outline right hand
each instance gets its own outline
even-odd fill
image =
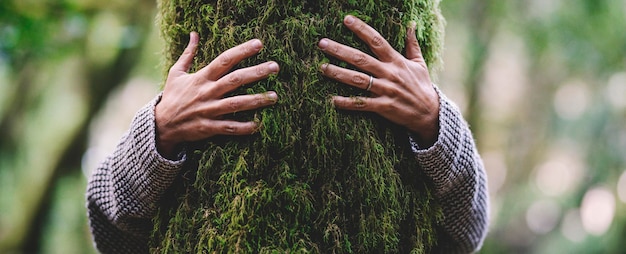
[[[192,63],[198,45],[199,37],[197,33],[191,32],[189,43],[183,53],[174,65],[170,68],[161,100],[156,106],[155,117],[157,132],[157,148],[160,153],[167,158],[174,158],[176,154],[176,148],[184,142],[195,141],[218,135],[248,135],[256,132],[259,126],[255,121],[241,122],[221,119],[223,115],[236,112],[251,110],[270,105],[275,104],[278,98],[276,93],[272,91],[260,94],[244,95],[224,98],[225,94],[243,85],[267,78],[271,74],[277,73],[280,69],[276,62],[270,61],[251,67],[236,70],[228,73],[234,66],[243,60],[258,53],[263,46],[260,40],[254,39],[239,45],[222,53],[205,67],[195,73],[187,73]]]

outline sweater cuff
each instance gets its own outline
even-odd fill
[[[467,125],[460,112],[457,106],[451,101],[435,86],[435,88],[440,98],[439,125],[439,131],[437,141],[431,147],[425,148],[420,148],[411,135],[409,135],[410,142],[414,153],[425,174],[431,178],[435,185],[437,194],[441,196],[447,192],[454,184],[456,180],[464,178],[468,172],[462,168],[458,168],[459,161],[467,151],[473,151],[473,141]]]
[[[186,158],[185,153],[180,153],[177,160],[170,160],[164,157],[157,151],[156,140],[155,106],[160,100],[161,94],[141,109],[137,113],[131,124],[128,144],[134,147],[126,151],[131,159],[126,162],[126,168],[127,172],[123,173],[124,178],[114,182],[128,183],[119,187],[116,191],[128,195],[135,196],[124,202],[128,202],[133,206],[142,208],[132,211],[128,211],[130,217],[148,217],[152,216],[156,208],[156,204],[161,195],[169,186],[182,168]],[[123,195],[117,195],[121,198],[127,198]],[[121,220],[118,224],[124,224]]]
[[[157,147],[157,136],[155,114],[156,105],[159,103],[162,97],[162,92],[153,99],[153,100],[138,111],[131,124],[132,136],[133,140],[137,141],[138,146],[147,148],[146,153],[149,158],[153,158],[156,165],[160,165],[163,170],[168,171],[173,170],[177,172],[186,160],[186,154],[184,149],[179,152],[175,160],[170,160],[159,153]]]

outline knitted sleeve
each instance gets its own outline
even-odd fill
[[[160,99],[160,95],[139,111],[134,118],[128,132],[123,136],[114,153],[105,160],[92,174],[88,183],[87,192],[87,207],[90,226],[95,246],[101,253],[148,253],[147,244],[149,235],[152,229],[151,219],[155,215],[159,199],[172,182],[180,170],[185,159],[182,154],[177,161],[171,161],[164,158],[158,153],[156,148],[154,112],[155,105]]]
[[[437,89],[440,96],[440,111],[439,115],[440,127],[438,141],[428,149],[421,149],[412,141],[414,151],[418,161],[427,176],[435,183],[435,194],[441,204],[443,212],[443,231],[438,240],[437,252],[446,253],[470,253],[479,249],[486,235],[488,220],[488,199],[486,174],[480,157],[475,146],[471,131],[462,116],[458,108]]]

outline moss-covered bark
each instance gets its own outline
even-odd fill
[[[279,74],[237,90],[234,94],[257,93],[272,90],[279,94],[279,102],[274,106],[251,112],[240,112],[228,117],[240,120],[258,119],[263,127],[259,134],[243,137],[215,137],[197,144],[189,153],[189,162],[171,194],[177,201],[164,204],[157,219],[151,246],[156,252],[303,252],[340,253],[425,252],[435,243],[436,225],[440,214],[410,149],[407,131],[374,114],[338,111],[329,102],[330,94],[359,95],[365,92],[321,77],[319,65],[327,60],[340,65],[315,47],[320,38],[325,37],[368,51],[366,45],[342,25],[344,14],[352,14],[361,18],[385,36],[394,48],[403,50],[407,24],[416,20],[418,38],[429,67],[437,65],[442,39],[442,21],[439,14],[438,0],[335,0],[315,1],[293,0],[229,0],[213,1],[181,0],[160,0],[160,21],[166,42],[166,66],[171,66],[186,46],[189,32],[197,30],[201,39],[193,70],[200,69],[225,50],[253,38],[261,39],[265,47],[260,53],[240,65],[249,66],[270,60],[278,62],[282,68]]]

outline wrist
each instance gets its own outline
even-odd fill
[[[163,157],[170,160],[176,160],[180,149],[178,149],[179,145],[175,143],[169,142],[164,141],[160,139],[158,135],[157,136],[157,141],[156,139],[157,148],[157,152]]]
[[[427,149],[433,146],[437,142],[439,135],[439,123],[438,118],[428,121],[427,125],[423,125],[419,128],[413,128],[409,129],[411,137],[420,148],[421,149]]]
[[[157,152],[162,156],[167,159],[172,160],[177,160],[178,155],[182,149],[181,146],[183,144],[175,139],[171,129],[166,126],[161,125],[162,121],[158,121],[158,117],[156,121],[155,135]]]
[[[180,149],[178,149],[179,145],[179,142],[174,141],[172,131],[169,130],[161,116],[159,108],[160,104],[157,104],[155,108],[155,137],[157,152],[166,159],[175,160],[177,156]]]

